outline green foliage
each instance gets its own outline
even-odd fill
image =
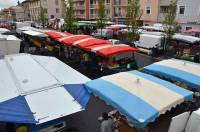
[[[164,31],[166,35],[166,37],[169,41],[171,39],[174,34],[180,30],[180,26],[179,25],[177,21],[176,23],[176,16],[177,6],[177,2],[178,1],[175,0],[171,1],[171,2],[168,9],[167,13],[165,14],[165,18],[163,22],[164,27]]]
[[[105,27],[105,20],[104,20],[106,16],[105,13],[105,7],[104,0],[99,0],[98,3],[98,17],[97,24],[97,28],[100,28],[101,29]]]
[[[68,32],[74,32],[75,28],[76,30],[75,20],[74,13],[74,9],[72,0],[68,0],[65,6],[66,6],[66,8],[64,20],[64,24],[65,26],[68,30]]]
[[[38,22],[42,24],[43,28],[44,27],[46,20],[46,18],[44,8],[40,7],[40,10],[38,18]]]
[[[130,29],[128,29],[132,32],[126,33],[126,34],[130,41],[135,41],[139,39],[139,35],[137,31],[138,27],[141,25],[140,20],[142,15],[142,11],[140,9],[140,0],[130,0],[130,2],[128,6],[127,7],[127,25],[131,26],[130,27]]]

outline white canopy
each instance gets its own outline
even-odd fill
[[[192,36],[179,34],[175,34],[173,37],[173,39],[180,40],[191,43],[200,42],[200,38]]]
[[[28,31],[22,31],[23,33],[31,36],[39,36],[43,37],[48,36],[43,33],[31,30],[26,30]]]
[[[67,89],[65,85],[80,85],[90,80],[90,79],[86,77],[57,59],[53,57],[48,57],[31,55],[27,54],[18,54],[14,55],[8,55],[1,59],[0,62],[0,107],[5,102],[9,102],[9,101],[20,97],[24,97],[25,103],[26,101],[31,112],[26,113],[33,113],[34,120],[39,124],[55,119],[77,112],[82,110],[83,106],[79,102],[75,100],[73,96]],[[18,117],[19,119],[17,121],[21,120],[21,122],[28,120],[18,116],[16,112],[14,113],[12,122]],[[20,107],[22,109],[26,108],[17,105],[13,106],[9,106],[9,109]],[[7,119],[4,113],[8,113],[6,112],[0,112],[0,116],[5,116],[5,119]],[[73,90],[78,90],[75,86]],[[31,115],[28,116],[31,117]]]
[[[0,28],[0,33],[3,33],[11,31],[5,28]]]

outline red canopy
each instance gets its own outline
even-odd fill
[[[185,33],[200,33],[200,29],[188,29],[190,30],[186,30]]]
[[[112,44],[108,41],[100,39],[94,39],[96,38],[92,39],[78,43],[78,44],[75,45],[80,48],[84,48],[90,46],[96,45],[107,44]]]
[[[104,48],[96,51],[96,55],[97,54],[103,57],[107,57],[118,54],[129,52],[133,52],[138,51],[138,49],[130,47],[131,46],[121,45],[115,45],[115,46]]]
[[[49,32],[45,32],[48,36],[54,39],[57,39],[63,37],[71,36],[72,34],[66,32],[62,33],[62,32],[51,31]]]
[[[108,45],[113,45],[108,43],[104,43],[102,44],[97,44],[85,47],[83,49],[87,51],[91,51],[96,48]]]
[[[114,26],[112,25],[105,28],[115,30],[120,30],[122,28],[119,26]]]
[[[61,41],[64,45],[68,45],[80,40],[92,37],[93,36],[85,35],[72,35],[74,36],[70,36],[62,39],[61,37],[60,41],[61,39],[60,43]]]

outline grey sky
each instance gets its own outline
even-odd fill
[[[0,0],[0,9],[9,7],[15,5],[16,5],[18,0]],[[21,2],[25,0],[19,0]]]

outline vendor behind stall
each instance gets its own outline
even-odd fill
[[[102,114],[102,119],[103,117],[101,124],[101,132],[113,132],[113,127],[114,129],[113,125],[113,121],[111,117],[107,115],[109,114],[105,112],[103,113]]]

